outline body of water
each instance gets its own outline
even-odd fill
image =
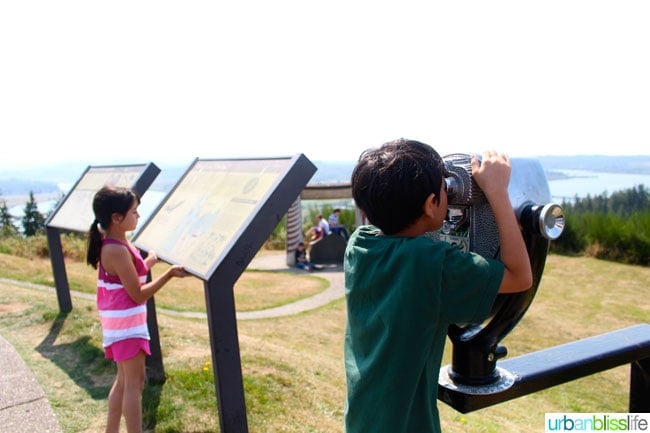
[[[163,200],[167,193],[159,190],[150,190],[145,193],[141,199],[141,203],[138,209],[140,216],[140,224],[144,223],[147,220],[157,207],[159,203]],[[52,211],[57,204],[58,200],[56,199],[47,199],[45,200],[37,200],[37,206],[40,213],[47,216],[51,210]],[[9,211],[12,216],[16,218],[15,225],[20,226],[19,220],[24,216],[24,210],[28,199],[26,198],[23,204],[10,207]],[[68,192],[72,185],[64,184],[66,185],[59,185],[61,191]],[[92,220],[88,222],[89,227]]]
[[[639,174],[613,173],[606,173],[578,170],[553,170],[568,176],[568,178],[549,181],[549,187],[553,201],[560,203],[564,200],[569,201],[573,200],[576,196],[582,198],[588,195],[592,196],[599,195],[604,193],[608,196],[615,192],[633,188],[634,186],[643,185],[650,189],[650,175]]]
[[[566,178],[549,181],[549,187],[553,201],[560,204],[563,200],[570,201],[577,197],[583,198],[589,195],[593,196],[605,193],[609,195],[615,192],[627,189],[640,185],[650,188],[650,175],[644,174],[624,174],[607,173],[579,170],[554,170],[554,172],[562,173]],[[146,221],[166,195],[167,191],[150,190],[143,196],[139,210],[141,217],[141,223]],[[52,210],[56,204],[56,200],[38,201],[39,211],[45,215]],[[10,214],[19,219],[23,217],[25,204],[10,207]],[[65,193],[71,188],[72,184],[63,184],[59,186]]]

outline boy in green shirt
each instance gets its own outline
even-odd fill
[[[526,290],[533,284],[527,251],[507,191],[510,173],[508,156],[491,151],[484,153],[481,164],[475,156],[472,160],[472,175],[489,201],[499,230],[501,261],[486,259],[474,253],[465,253],[450,244],[421,235],[440,229],[447,212],[447,200],[444,163],[434,148],[420,142],[400,139],[363,152],[352,174],[352,192],[355,202],[372,225],[360,227],[351,237],[346,250],[344,262],[348,321],[345,338],[345,363],[348,387],[345,414],[346,433],[440,433],[437,397],[439,371],[448,326],[453,323],[479,323],[488,317],[497,293],[511,293]]]

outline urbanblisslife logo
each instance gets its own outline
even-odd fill
[[[599,432],[603,433],[614,432],[650,432],[650,414],[646,413],[547,413],[545,416],[545,432]]]

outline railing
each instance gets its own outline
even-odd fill
[[[448,367],[441,368],[438,398],[462,413],[470,412],[548,388],[560,384],[626,364],[631,364],[629,413],[650,413],[650,324],[641,324],[627,328],[534,352],[497,363],[499,379],[490,385],[470,386],[454,384],[446,374]]]

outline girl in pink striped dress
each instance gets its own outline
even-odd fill
[[[146,301],[174,277],[183,277],[190,275],[179,265],[174,265],[153,281],[146,283],[148,270],[158,261],[155,252],[150,252],[144,260],[138,251],[128,240],[126,234],[136,228],[139,216],[137,209],[140,202],[139,197],[131,189],[105,186],[94,195],[93,210],[96,218],[90,227],[88,243],[87,263],[98,269],[97,304],[103,335],[103,343],[106,358],[115,360],[117,367],[117,375],[109,394],[106,433],[119,433],[120,420],[123,414],[128,433],[142,433],[142,415],[141,402],[145,376],[145,355],[150,354]]]

